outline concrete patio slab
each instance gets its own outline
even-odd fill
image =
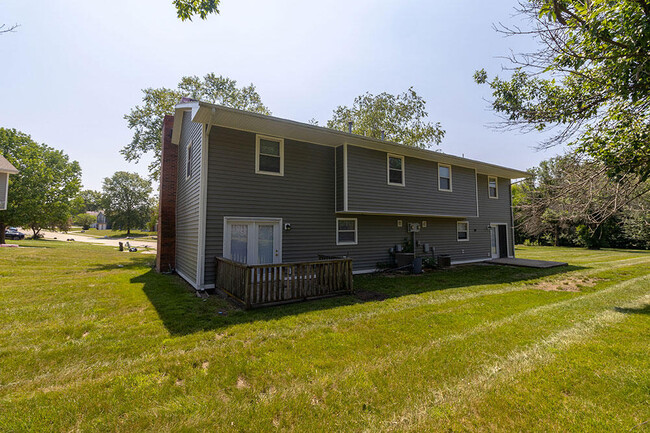
[[[569,264],[565,262],[546,261],[516,258],[498,258],[484,262],[489,264],[504,265],[535,268],[550,268],[562,266],[566,266]]]

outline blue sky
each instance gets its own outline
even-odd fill
[[[147,157],[140,164],[126,163],[119,151],[133,136],[122,116],[141,101],[141,89],[148,87],[174,87],[182,76],[215,73],[237,80],[240,85],[255,84],[263,100],[275,116],[306,122],[313,117],[323,125],[338,105],[351,105],[354,97],[367,91],[401,93],[411,86],[426,100],[430,121],[440,121],[447,134],[439,148],[444,152],[522,169],[528,168],[562,150],[538,152],[533,149],[541,136],[491,130],[488,125],[498,120],[484,99],[489,97],[489,88],[473,83],[472,72],[483,67],[491,74],[503,73],[500,68],[508,62],[497,57],[534,48],[532,40],[505,38],[491,28],[495,22],[525,25],[514,13],[515,0],[486,1],[372,1],[366,0],[315,2],[292,0],[261,1],[245,0],[222,0],[221,14],[189,22],[178,21],[171,1],[150,0],[97,2],[76,0],[39,2],[4,0],[0,6],[0,23],[21,24],[15,33],[0,36],[0,95],[0,127],[16,128],[31,135],[33,139],[64,151],[82,165],[84,187],[101,190],[101,180],[118,170],[136,171],[146,176]]]

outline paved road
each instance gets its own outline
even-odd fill
[[[129,239],[109,239],[97,238],[80,234],[76,234],[41,230],[40,234],[43,234],[45,239],[55,239],[65,241],[68,239],[73,239],[77,242],[84,242],[96,244],[115,246],[119,246],[119,242],[126,243],[124,242],[129,242],[131,246],[139,248],[148,247],[153,249],[157,249],[157,242],[149,240]]]

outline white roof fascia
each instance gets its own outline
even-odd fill
[[[191,116],[193,120],[194,119],[199,109],[199,103],[197,100],[196,102],[180,103],[175,106],[174,120],[171,139],[172,143],[177,145],[179,144],[181,135],[183,118],[183,112],[191,110],[192,112]]]
[[[250,112],[198,101],[176,105],[176,114],[174,128],[174,136],[178,132],[178,141],[180,137],[180,128],[176,126],[179,117],[182,123],[182,111],[192,109],[192,122],[211,124],[233,129],[276,136],[293,140],[334,147],[346,144],[443,163],[474,169],[479,173],[511,179],[530,177],[532,175],[525,171],[447,154],[438,151],[423,149],[392,142],[359,135],[267,115]]]

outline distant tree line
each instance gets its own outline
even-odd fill
[[[76,214],[72,222],[86,229],[98,220],[96,216],[88,214],[92,212],[102,211],[110,222],[112,230],[126,230],[129,236],[132,229],[144,229],[148,231],[154,231],[157,220],[158,211],[157,200],[151,196],[152,190],[151,183],[137,174],[118,170],[113,176],[104,179],[102,192],[91,190],[81,191],[75,199],[76,206],[74,210]]]
[[[531,242],[545,245],[568,246],[581,246],[594,249],[605,247],[650,249],[650,181],[641,179],[638,175],[632,173],[613,177],[608,175],[608,169],[603,163],[574,153],[545,160],[537,167],[531,170],[534,176],[512,186],[517,243]]]
[[[69,225],[73,200],[79,191],[81,184],[81,169],[78,162],[69,160],[68,156],[61,151],[33,141],[30,136],[14,129],[0,128],[0,153],[19,170],[18,174],[10,175],[7,209],[0,212],[0,243],[4,243],[4,234],[6,226],[19,226],[31,229],[35,238],[43,228],[57,228],[65,230]]]
[[[28,135],[14,129],[0,128],[0,153],[19,170],[18,174],[10,175],[7,209],[0,212],[0,244],[5,242],[4,232],[7,226],[15,226],[31,229],[33,238],[38,238],[42,229],[49,229],[67,231],[73,223],[86,228],[96,222],[96,217],[86,212],[103,210],[112,223],[113,229],[124,229],[130,234],[130,229],[144,229],[153,230],[157,216],[157,202],[151,195],[152,191],[150,183],[135,173],[119,172],[104,180],[104,191],[81,190],[81,169],[78,162],[70,160],[68,156],[61,151],[36,142]]]

